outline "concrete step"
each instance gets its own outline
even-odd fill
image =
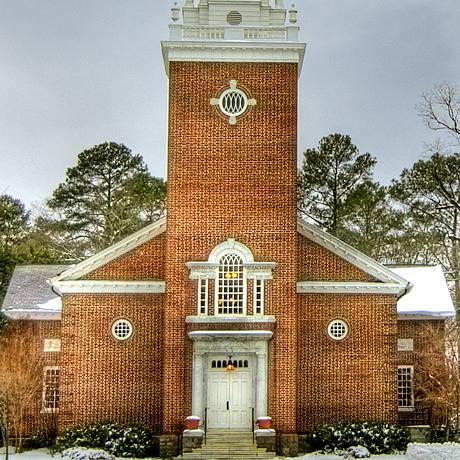
[[[254,460],[269,460],[275,458],[276,454],[272,452],[267,452],[265,448],[258,448],[253,441],[253,434],[251,430],[215,430],[207,431],[206,444],[203,444],[201,448],[193,449],[193,452],[184,453],[182,457],[176,457],[177,460],[183,459],[190,460],[206,459],[223,460],[235,459]]]

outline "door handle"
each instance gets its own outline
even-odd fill
[[[229,401],[227,401],[227,410],[229,410]]]

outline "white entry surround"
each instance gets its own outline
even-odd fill
[[[194,331],[187,334],[194,343],[193,365],[192,400],[192,409],[193,415],[198,416],[204,421],[205,408],[208,400],[208,370],[212,359],[218,356],[232,356],[232,359],[238,359],[238,356],[251,356],[253,368],[252,391],[252,398],[255,410],[255,417],[267,416],[268,375],[268,342],[274,334],[270,331]]]

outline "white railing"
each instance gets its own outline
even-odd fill
[[[194,27],[188,26],[182,26],[182,38],[187,39],[224,39],[225,35],[225,28],[221,27],[208,27],[198,26]]]
[[[286,39],[286,28],[245,28],[243,33],[244,39],[271,39],[282,40]]]
[[[193,26],[181,26],[181,35],[182,39],[220,40],[228,38],[234,39],[237,38],[251,40],[287,40],[287,28],[259,27],[227,27]]]

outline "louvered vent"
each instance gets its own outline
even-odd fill
[[[235,11],[232,11],[228,13],[227,18],[227,22],[231,25],[239,25],[242,21],[242,16],[239,12]]]

